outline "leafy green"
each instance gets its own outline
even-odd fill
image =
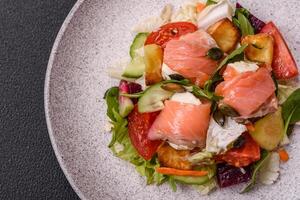
[[[109,89],[105,92],[104,99],[106,100],[107,108],[107,115],[112,121],[116,121],[116,119],[113,111],[118,112],[119,110],[119,105],[118,101],[119,91],[118,87],[113,87]]]
[[[226,64],[238,61],[236,59],[236,58],[242,55],[244,59],[244,54],[243,56],[244,51],[247,47],[249,45],[242,45],[242,46],[235,50],[224,59],[219,65],[214,74],[218,73],[219,75],[219,73],[223,68]]]
[[[207,195],[213,191],[215,188],[216,190],[217,184],[216,179],[210,179],[208,182],[202,185],[195,185],[194,188],[199,192],[200,192],[201,195]]]
[[[177,191],[177,187],[176,182],[172,176],[169,176],[167,179],[167,181],[170,186],[175,193]]]
[[[293,92],[283,104],[282,106],[283,110],[282,112],[283,118],[285,122],[289,122],[289,124],[293,124],[299,121],[300,121],[300,88]]]
[[[247,47],[249,45],[242,45],[242,46],[235,50],[230,54],[221,62],[216,70],[213,75],[211,79],[206,82],[204,88],[206,92],[213,92],[214,90],[214,85],[219,82],[223,80],[223,78],[220,74],[220,72],[226,65],[226,64],[239,61],[244,59],[244,51]]]
[[[212,153],[204,151],[200,152],[199,152],[187,158],[188,161],[194,164],[197,164],[210,165],[214,164],[213,155]]]
[[[283,104],[292,93],[298,88],[300,87],[297,85],[286,85],[278,84],[278,95],[277,95],[279,102],[279,104]]]
[[[104,97],[106,101],[107,105],[107,114],[110,119],[113,126],[112,129],[112,138],[109,147],[112,151],[114,155],[135,165],[137,171],[143,176],[147,177],[147,184],[153,184],[151,183],[161,184],[167,180],[168,176],[157,173],[155,170],[155,168],[160,166],[157,158],[155,157],[149,161],[148,161],[141,157],[133,146],[130,139],[128,134],[128,130],[127,126],[128,122],[126,118],[122,118],[118,111],[119,104],[118,99],[119,92],[118,87],[112,87],[106,92]]]
[[[267,151],[263,150],[261,153],[261,159],[258,161],[252,166],[253,170],[251,179],[244,189],[239,193],[244,193],[248,192],[254,187],[256,180],[257,174],[260,169],[263,165],[268,159],[271,154]]]
[[[192,93],[196,96],[200,98],[204,98],[212,101],[218,101],[223,98],[214,94],[216,93],[205,90],[202,89],[197,86],[196,87],[194,84]]]
[[[243,8],[237,8],[236,11],[235,15],[233,19],[234,24],[239,28],[242,34],[242,36],[253,35],[255,34],[254,29],[250,22],[248,18],[250,14],[249,11]]]
[[[108,147],[110,148],[111,147],[117,142],[121,142],[126,135],[127,133],[127,120],[121,117],[119,113],[113,108],[112,110],[113,114],[115,120],[111,122],[113,126],[112,129],[112,138],[110,143]]]
[[[207,6],[215,4],[217,4],[217,2],[213,0],[207,0],[206,5]]]
[[[282,115],[285,125],[285,135],[287,132],[288,128],[290,124],[294,124],[299,121],[300,121],[300,88],[296,90],[295,90],[282,105]]]

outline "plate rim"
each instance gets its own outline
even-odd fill
[[[45,77],[44,88],[44,106],[46,122],[49,137],[51,142],[52,148],[54,150],[55,156],[58,162],[60,167],[64,174],[67,180],[76,194],[77,194],[79,198],[85,200],[87,199],[81,191],[76,185],[74,180],[68,172],[67,168],[65,165],[57,146],[56,140],[53,133],[51,118],[49,113],[50,107],[49,109],[50,103],[50,82],[51,78],[50,78],[52,71],[53,65],[56,58],[56,55],[62,39],[65,34],[66,31],[74,16],[85,1],[86,0],[77,0],[77,2],[75,3],[62,24],[59,31],[57,35],[50,54]]]

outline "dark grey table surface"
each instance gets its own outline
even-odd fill
[[[79,199],[70,186],[60,168],[54,154],[48,135],[44,114],[43,92],[44,86],[44,79],[48,60],[53,43],[63,21],[76,1],[77,0],[0,0],[0,115],[0,199],[57,199]]]

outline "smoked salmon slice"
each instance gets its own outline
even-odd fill
[[[197,105],[186,103],[176,102],[178,101],[166,100],[164,108],[156,119],[149,131],[148,138],[152,140],[160,140],[158,139],[166,140],[174,144],[178,145],[182,145],[191,148],[197,147],[204,148],[206,143],[206,137],[210,119],[210,110],[211,106],[209,103]]]
[[[208,33],[203,30],[199,30],[197,31],[183,36],[176,40],[172,40],[167,43],[164,53],[164,63],[173,70],[177,72],[186,78],[197,80],[199,83],[203,83],[208,80],[210,76],[215,70],[217,66],[217,62],[211,59],[207,56],[207,52],[212,48],[218,46],[214,40]]]
[[[274,95],[275,90],[276,90],[274,82],[269,71],[265,68],[260,68],[256,71],[251,71],[240,73],[238,73],[232,69],[229,65],[224,73],[224,77],[225,81],[219,84],[216,89],[216,94],[225,98],[221,101],[228,105],[235,109],[241,116],[249,116],[259,110],[259,108],[271,99]]]

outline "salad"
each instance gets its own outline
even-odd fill
[[[203,194],[207,194],[215,188],[221,188],[243,183],[242,193],[250,191],[257,182],[269,185],[275,183],[280,173],[280,165],[290,160],[285,148],[289,143],[289,137],[295,125],[300,119],[300,90],[297,86],[298,69],[294,59],[281,33],[273,22],[265,23],[256,17],[238,3],[234,6],[229,0],[209,1],[191,1],[174,11],[172,5],[166,5],[160,16],[147,19],[134,28],[135,36],[129,50],[130,61],[109,72],[111,76],[120,80],[119,85],[106,90],[105,98],[107,105],[107,114],[111,127],[112,137],[109,147],[116,156],[133,164],[140,175],[145,176],[148,184],[161,184],[168,183],[175,192],[178,184],[191,185]]]

